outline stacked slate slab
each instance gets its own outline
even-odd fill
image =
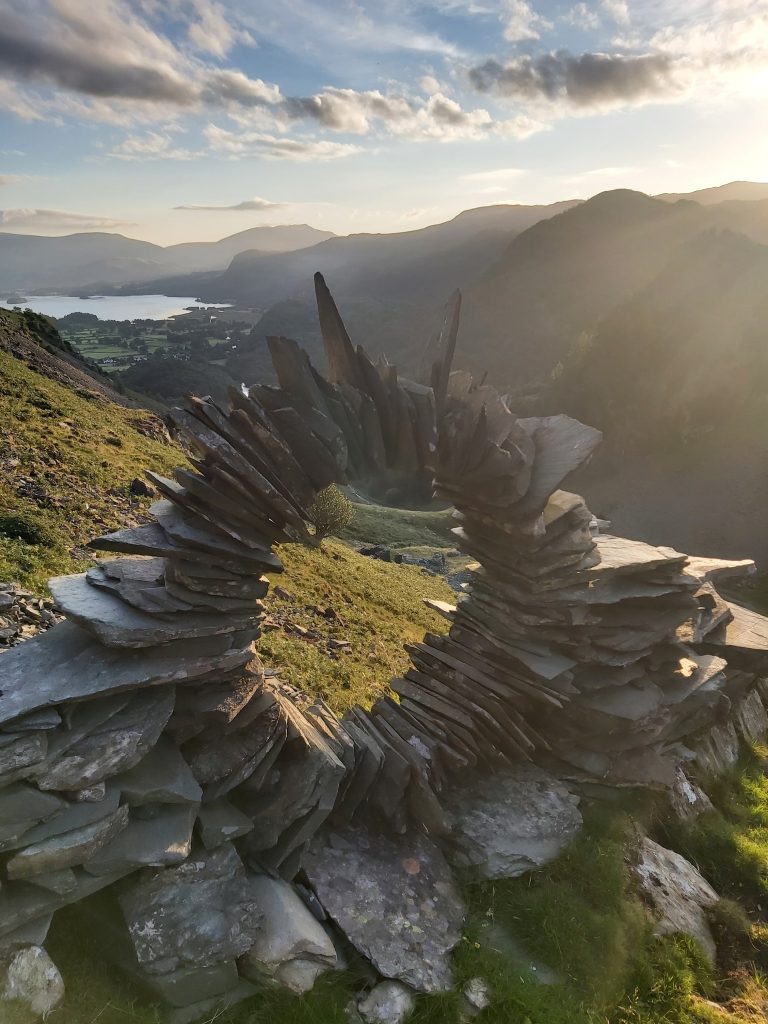
[[[315,281],[331,379],[324,379],[294,342],[270,341],[281,387],[232,388],[227,410],[206,398],[190,398],[172,416],[191,457],[171,478],[148,474],[161,496],[151,508],[151,522],[94,539],[97,563],[85,573],[50,580],[51,593],[65,620],[0,656],[0,953],[43,943],[53,913],[71,903],[103,930],[110,954],[182,1024],[254,993],[254,982],[279,982],[303,992],[322,971],[342,966],[337,930],[381,971],[430,992],[451,987],[449,951],[460,938],[463,907],[447,862],[496,863],[475,834],[467,855],[472,787],[491,771],[522,786],[542,772],[516,770],[515,763],[534,760],[562,778],[589,784],[674,786],[699,737],[745,702],[768,670],[768,620],[722,600],[714,585],[719,577],[751,571],[753,563],[702,559],[605,534],[580,497],[560,489],[565,477],[591,456],[600,433],[567,417],[518,418],[494,390],[450,369],[458,326],[458,297],[426,356],[425,384],[413,385],[353,347],[322,278]],[[283,570],[275,545],[314,542],[307,523],[315,496],[331,482],[375,480],[378,487],[416,494],[426,483],[457,510],[456,544],[478,561],[457,605],[431,602],[450,626],[407,648],[411,666],[370,709],[353,708],[340,720],[321,700],[302,695],[262,668],[257,649],[268,575]],[[409,950],[392,947],[390,919],[408,921]],[[576,830],[581,818],[564,793],[557,810]],[[521,862],[516,846],[504,862]]]

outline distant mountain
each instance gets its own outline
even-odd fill
[[[489,372],[493,380],[510,387],[546,379],[582,334],[654,277],[675,247],[700,232],[706,224],[705,210],[696,203],[670,204],[637,192],[618,190],[600,194],[580,205],[536,225],[516,237],[499,260],[465,293],[459,347],[462,359],[472,370]]]
[[[765,529],[765,510],[768,505],[768,435],[765,430],[768,383],[768,249],[733,233],[710,231],[678,247],[647,284],[612,310],[566,358],[548,401],[553,408],[572,413],[605,430],[606,446],[575,486],[585,489],[593,507],[632,535],[703,553],[758,558],[768,567],[768,534]]]
[[[255,227],[215,242],[187,243],[165,247],[113,233],[91,232],[55,237],[38,236],[0,232],[0,298],[13,292],[75,289],[84,291],[96,285],[109,286],[196,271],[217,271],[226,268],[234,256],[245,250],[259,250],[267,252],[282,252],[315,244],[333,236],[331,232],[321,231],[305,225]]]
[[[724,185],[707,188],[687,193],[670,193],[660,194],[656,198],[667,201],[677,201],[681,199],[691,200],[703,205],[715,204],[732,200],[752,201],[768,199],[768,183],[764,183],[745,181],[736,181]]]

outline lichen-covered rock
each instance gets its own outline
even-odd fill
[[[655,919],[655,932],[659,935],[683,933],[695,939],[711,962],[715,961],[716,947],[708,921],[706,911],[718,902],[719,896],[693,865],[678,854],[664,848],[646,837],[641,837],[637,849],[632,852],[632,871],[639,884],[640,891]]]
[[[547,863],[556,858],[581,830],[582,818],[578,808],[578,798],[561,782],[546,772],[532,765],[524,764],[451,788],[443,797],[453,830],[445,843],[446,855],[453,864],[474,869],[482,878],[491,879],[517,876]]]
[[[65,992],[63,979],[58,969],[44,949],[38,946],[33,946],[17,952],[7,968],[2,996],[6,1000],[17,1000],[26,1005],[31,1012],[37,1016],[44,1018],[57,1007],[64,997]]]
[[[395,837],[375,833],[362,825],[319,834],[311,844],[304,860],[304,869],[321,903],[353,945],[370,959],[384,977],[403,981],[418,991],[435,992],[450,990],[453,982],[449,954],[458,942],[465,909],[449,867],[440,849],[422,834],[415,832]]]
[[[187,966],[209,966],[238,957],[251,948],[257,938],[260,919],[258,905],[249,890],[244,867],[233,847],[228,844],[210,853],[200,853],[178,866],[157,871],[147,870],[137,882],[129,881],[118,897],[140,966],[150,973],[165,973]]]
[[[370,993],[359,1001],[357,1005],[357,1012],[361,1020],[367,1024],[404,1024],[412,1014],[415,1008],[415,997],[411,989],[397,981],[387,980],[375,986]]]

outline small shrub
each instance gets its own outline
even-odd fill
[[[351,523],[355,514],[353,503],[333,484],[317,494],[314,502],[308,510],[311,522],[315,529],[315,538],[320,542],[328,536],[337,535]]]

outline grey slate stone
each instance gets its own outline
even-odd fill
[[[254,821],[224,798],[200,806],[198,814],[198,833],[203,844],[208,850],[212,850],[224,844],[244,836],[254,829]]]
[[[203,677],[213,672],[231,671],[244,664],[253,656],[249,646],[253,638],[222,636],[192,639],[134,652],[127,658],[124,651],[106,648],[72,622],[62,622],[31,640],[3,654],[3,683],[0,695],[0,723],[4,724],[26,714],[54,705],[92,697]],[[29,687],[29,678],[35,678],[36,686]]]
[[[175,695],[173,687],[162,687],[137,693],[125,706],[94,731],[85,736],[63,753],[51,759],[34,774],[40,789],[57,790],[80,790],[98,783],[111,776],[132,768],[154,747],[173,710]]]
[[[445,846],[447,858],[458,867],[470,867],[484,879],[511,878],[542,866],[556,858],[582,829],[582,818],[577,805],[579,800],[555,777],[532,765],[523,764],[452,787],[444,795],[444,802],[453,828]]]
[[[207,967],[236,958],[246,952],[256,940],[261,916],[256,903],[248,889],[245,870],[233,847],[229,844],[209,853],[200,852],[179,866],[143,874],[136,882],[129,882],[118,896],[140,965],[150,973],[161,974],[187,966]]]
[[[465,908],[448,866],[439,848],[423,835],[416,833],[394,837],[377,834],[361,826],[317,834],[304,857],[304,868],[310,883],[326,911],[353,945],[370,960],[384,977],[399,979],[419,991],[432,993],[450,990],[453,983],[450,954],[460,938]]]
[[[235,615],[205,614],[197,612],[157,615],[152,615],[130,606],[112,594],[89,584],[85,573],[76,576],[54,577],[48,583],[57,605],[66,616],[91,633],[105,646],[136,648],[151,647],[179,640],[204,637],[233,632],[251,626],[255,621],[255,613]]]
[[[176,804],[199,803],[203,794],[188,765],[174,744],[163,737],[132,769],[115,777],[111,783],[121,791],[126,802],[134,806],[146,804]]]
[[[109,817],[25,848],[11,858],[5,867],[9,879],[25,879],[33,875],[47,873],[79,865],[91,857],[126,827],[128,820],[128,807],[120,807]]]
[[[125,829],[110,842],[85,861],[84,868],[91,875],[106,875],[146,866],[163,867],[182,863],[190,854],[193,828],[198,809],[198,804],[171,804],[140,809],[152,815],[140,818],[138,810],[133,812]]]

